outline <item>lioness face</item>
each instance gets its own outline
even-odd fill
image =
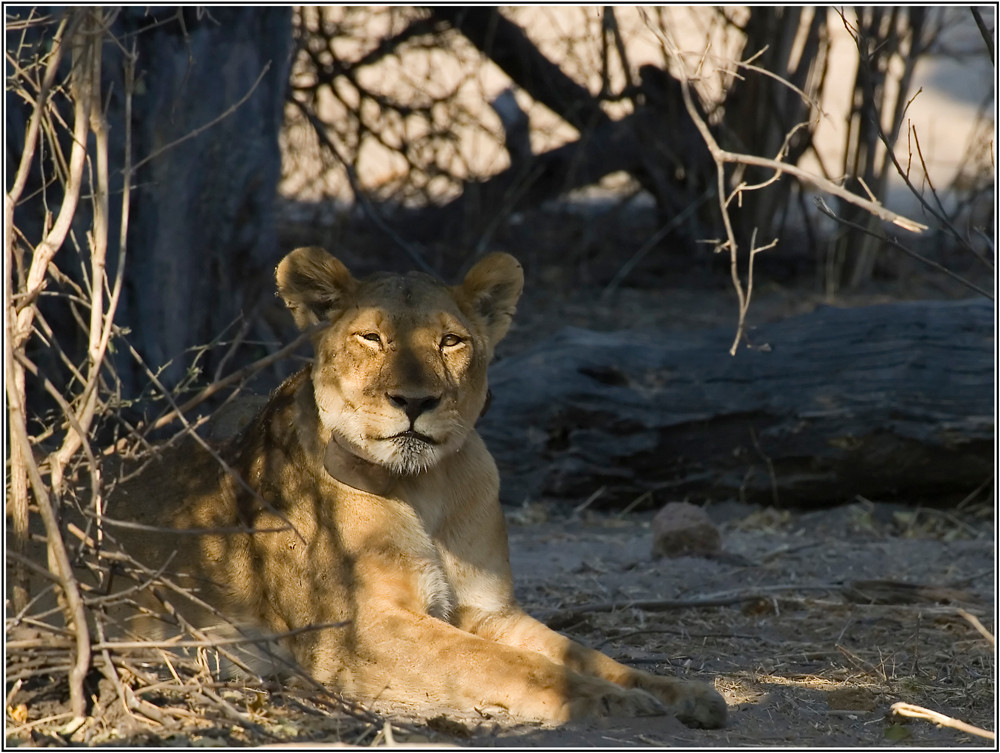
[[[490,346],[463,314],[448,291],[425,276],[413,276],[389,277],[369,281],[327,331],[318,336],[313,374],[314,389],[322,423],[355,454],[400,474],[417,473],[435,464],[443,454],[460,448],[485,402],[485,371]]]
[[[508,254],[494,254],[481,260],[458,286],[450,287],[421,272],[404,275],[380,274],[364,280],[355,280],[341,263],[321,249],[310,247],[291,252],[277,269],[278,289],[301,329],[322,321],[330,323],[314,337],[315,361],[311,375],[322,427],[347,451],[400,475],[419,473],[461,448],[485,404],[487,392],[486,369],[495,345],[506,332],[524,281],[520,265]]]

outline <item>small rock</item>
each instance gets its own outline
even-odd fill
[[[652,521],[652,530],[653,536],[652,557],[709,556],[719,555],[722,545],[721,533],[708,517],[702,508],[685,502],[672,502],[664,506]]]

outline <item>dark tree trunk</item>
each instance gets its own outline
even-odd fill
[[[131,104],[131,162],[138,168],[133,175],[123,293],[116,322],[130,331],[126,338],[154,372],[170,362],[158,376],[168,387],[179,383],[194,359],[185,349],[211,342],[244,313],[249,314],[279,257],[272,206],[280,174],[279,136],[292,49],[291,8],[177,8],[126,6],[119,10],[109,31],[119,42],[104,44],[101,87],[109,127],[110,195],[109,275],[116,274],[126,143],[126,106],[123,50],[136,50],[135,89]],[[28,190],[14,220],[30,244],[41,239],[43,210],[61,201],[50,164],[38,164],[31,186],[47,185],[46,195]],[[84,336],[64,302],[50,297],[45,314],[61,347],[77,362],[85,356]],[[116,347],[116,365],[124,399],[136,398],[148,381],[125,348]],[[8,96],[8,157],[20,155],[28,109]],[[73,244],[68,241],[55,257],[55,266],[72,279],[83,280]],[[82,199],[73,223],[81,247],[92,222],[89,201]],[[61,381],[59,360],[50,351],[33,354],[56,384]],[[23,54],[45,49],[52,27],[38,27]],[[202,357],[200,364],[212,369],[222,351]]]
[[[134,99],[134,159],[139,160],[174,142],[178,142],[139,169],[130,225],[125,319],[133,329],[132,339],[149,364],[158,366],[174,359],[165,375],[167,383],[176,383],[192,360],[183,350],[211,342],[241,314],[250,312],[279,257],[273,207],[280,171],[279,136],[292,47],[291,8],[216,8],[201,11],[188,8],[180,18],[136,35],[144,94]],[[119,23],[141,31],[152,20],[147,9],[125,8]],[[246,101],[191,139],[188,135],[219,118],[246,96]],[[123,118],[121,97],[113,106],[112,117]]]
[[[500,466],[504,500],[517,505],[526,498],[559,497],[581,501],[603,486],[607,487],[599,503],[623,503],[652,490],[658,504],[688,496],[694,501],[740,498],[788,506],[847,502],[858,496],[909,501],[960,499],[994,474],[993,304],[984,300],[954,302],[917,302],[852,309],[822,308],[812,313],[752,330],[752,348],[742,347],[734,358],[728,354],[732,328],[703,333],[598,333],[570,328],[534,350],[498,362],[491,375],[494,402],[481,429]]]

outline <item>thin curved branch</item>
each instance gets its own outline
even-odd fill
[[[994,295],[957,274],[940,264],[912,250],[890,237],[878,234],[863,226],[840,217],[818,196],[813,199],[819,211],[839,223],[877,239],[882,242],[890,245],[918,261],[953,279],[977,293],[993,301]]]

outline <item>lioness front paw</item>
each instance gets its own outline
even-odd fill
[[[667,706],[669,713],[673,713],[677,718],[687,726],[711,729],[724,727],[727,716],[727,705],[725,699],[710,685],[704,682],[680,680],[673,678],[648,676],[636,684],[660,698]]]
[[[638,688],[628,689],[619,689],[615,688],[601,697],[601,716],[646,716],[661,715],[667,712],[666,707],[655,697],[651,694]]]
[[[700,682],[690,682],[690,693],[679,703],[675,705],[675,716],[687,726],[711,729],[723,727],[726,722],[728,710],[727,703],[721,694],[708,684]]]
[[[590,681],[581,682],[575,690],[575,697],[568,702],[568,718],[581,718],[599,716],[650,716],[668,713],[667,707],[654,695],[640,688],[626,688],[603,680],[586,678]]]

